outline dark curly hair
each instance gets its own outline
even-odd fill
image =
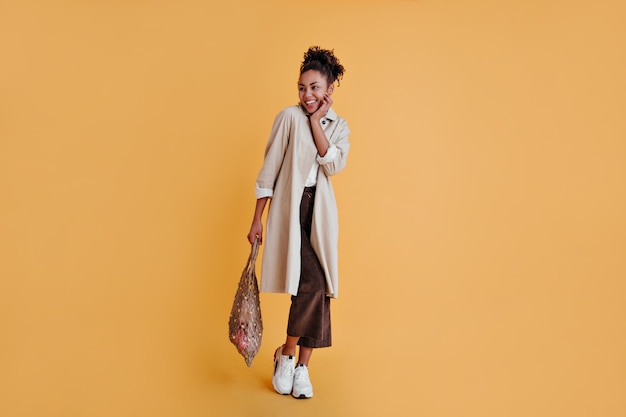
[[[300,74],[301,74],[309,70],[317,70],[326,78],[330,86],[335,81],[337,81],[339,86],[340,80],[343,76],[345,69],[340,63],[338,59],[334,54],[334,50],[329,50],[323,49],[318,46],[312,46],[305,52],[303,61],[300,68]]]

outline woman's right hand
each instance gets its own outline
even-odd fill
[[[250,244],[254,244],[255,237],[259,238],[258,239],[259,244],[262,244],[262,238],[263,228],[262,224],[260,220],[255,220],[252,224],[249,232],[247,236],[248,240]]]

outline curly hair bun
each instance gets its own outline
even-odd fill
[[[327,79],[329,84],[331,84],[335,81],[339,82],[345,71],[344,67],[340,63],[338,58],[334,54],[334,50],[323,49],[318,46],[312,46],[304,54],[304,58],[300,68],[300,74],[301,74],[309,70],[319,70]]]

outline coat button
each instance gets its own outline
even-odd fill
[[[326,124],[326,121],[324,120],[323,119],[322,124]]]

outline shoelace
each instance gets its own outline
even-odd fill
[[[296,380],[300,382],[304,382],[308,380],[309,379],[308,372],[307,368],[303,367],[299,367],[299,368],[303,369],[295,373],[294,381],[295,380]]]
[[[290,367],[289,361],[285,360],[280,360],[278,361],[279,365],[279,371],[280,375],[285,375],[285,374],[289,375],[293,374],[294,370],[294,369],[291,365]]]

